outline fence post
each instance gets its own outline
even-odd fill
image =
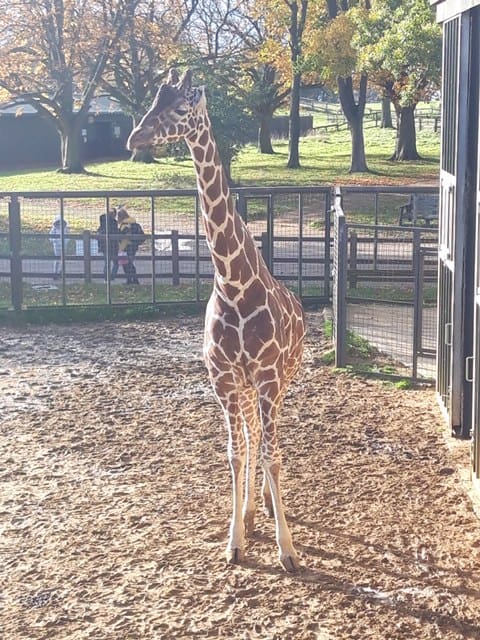
[[[414,229],[412,241],[412,264],[414,277],[414,281],[413,285],[414,289],[413,319],[412,372],[412,376],[414,380],[418,378],[418,358],[422,336],[422,331],[423,293],[422,289],[423,275],[423,260],[421,260],[421,238],[419,229]]]
[[[269,232],[262,232],[261,237],[261,254],[266,264],[270,269],[270,253]]]
[[[20,204],[17,196],[12,196],[8,205],[9,221],[10,266],[11,288],[11,299],[13,309],[17,312],[21,311],[23,302],[23,281],[21,251],[21,231]]]
[[[331,193],[329,189],[325,195],[325,210],[324,255],[324,294],[325,298],[330,299],[330,288],[331,266],[331,255],[330,251],[331,235],[331,215],[332,211],[331,202]]]
[[[82,236],[83,247],[84,265],[84,279],[86,284],[90,284],[92,279],[91,262],[91,234],[89,230],[84,230]]]
[[[180,283],[180,278],[179,255],[179,234],[178,230],[172,230],[171,233],[172,260],[172,285],[177,287]]]
[[[335,203],[334,246],[334,279],[333,302],[333,312],[334,318],[333,329],[335,352],[335,367],[343,367],[346,363],[347,310],[346,305],[347,279],[347,229],[344,212],[342,206],[342,197],[339,189],[336,190]]]
[[[349,286],[352,290],[357,288],[357,257],[358,237],[356,232],[351,232],[350,237],[350,261],[349,259],[350,267]]]
[[[241,217],[246,224],[247,222],[247,200],[244,194],[242,193],[237,193],[236,196],[236,209],[238,213]]]

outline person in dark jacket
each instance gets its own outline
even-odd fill
[[[123,268],[126,278],[126,284],[140,284],[138,279],[134,260],[138,247],[137,243],[132,236],[132,230],[131,225],[137,221],[123,208],[120,208],[117,213],[118,224],[121,237],[119,245],[119,261]]]
[[[116,278],[119,266],[118,256],[119,250],[119,229],[117,221],[117,212],[116,208],[112,208],[105,214],[100,215],[99,219],[100,225],[97,231],[99,236],[98,241],[99,252],[104,254],[104,278],[107,282],[107,275],[110,269],[110,279],[112,282]]]

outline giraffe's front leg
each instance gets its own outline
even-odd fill
[[[227,563],[236,564],[243,561],[245,552],[245,528],[243,518],[244,484],[246,457],[246,445],[243,427],[243,419],[237,402],[230,402],[225,410],[225,415],[227,423],[229,437],[228,444],[228,456],[232,478],[232,517],[230,527],[229,538],[226,551]]]

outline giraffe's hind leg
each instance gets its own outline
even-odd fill
[[[280,562],[286,571],[295,573],[300,567],[298,557],[293,544],[292,538],[285,515],[281,496],[280,483],[281,457],[276,430],[276,424],[280,400],[274,384],[269,394],[267,389],[259,401],[262,425],[262,462],[265,475],[268,481],[275,520],[276,534]]]

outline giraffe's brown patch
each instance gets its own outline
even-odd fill
[[[223,330],[223,334],[219,342],[220,346],[224,352],[227,357],[232,361],[236,359],[240,352],[240,342],[238,332],[235,328],[227,325]]]
[[[225,198],[228,198],[229,192],[229,187],[227,182],[226,179],[222,181],[222,193]]]
[[[245,323],[243,334],[244,340],[245,350],[253,357],[260,352],[263,346],[272,338],[273,332],[272,320],[269,312],[267,309],[263,309]]]
[[[253,241],[250,234],[247,230],[244,234],[244,251],[245,257],[248,262],[251,266],[253,272],[258,273],[259,261],[259,255],[258,250]]]
[[[241,317],[248,317],[257,308],[266,304],[266,292],[263,284],[258,280],[254,280],[244,292],[242,297],[237,304]],[[251,271],[248,266],[239,264],[238,268],[242,269],[240,272],[240,279],[251,275]],[[234,272],[236,278],[238,271],[235,270],[234,261],[232,261],[232,276]]]
[[[275,365],[278,361],[280,357],[280,351],[278,346],[274,341],[262,351],[261,356],[262,367],[267,367]]]
[[[229,393],[235,390],[236,388],[235,382],[230,372],[223,374],[218,376],[215,380],[215,386],[217,389],[221,388],[224,393]]]
[[[224,257],[228,256],[229,250],[229,243],[224,233],[218,233],[216,237],[214,253],[219,256]]]
[[[227,296],[229,300],[234,300],[239,293],[240,293],[240,289],[239,287],[229,283],[223,286],[223,290]]]
[[[198,163],[203,163],[204,157],[204,151],[201,147],[196,146],[194,147],[193,148],[193,153],[194,161]]]
[[[211,209],[211,212],[209,217],[211,221],[214,225],[218,227],[224,222],[226,214],[226,203],[223,201],[221,201]]]
[[[262,397],[272,401],[272,405],[278,396],[280,392],[279,385],[279,380],[275,379],[263,382],[263,370],[262,372],[262,381],[259,386],[260,390],[260,394]]]
[[[254,273],[249,264],[245,259],[243,253],[240,253],[231,260],[231,268],[232,278],[244,284],[248,282],[252,277]]]
[[[210,164],[211,164],[214,159],[215,155],[215,149],[214,145],[210,142],[207,147],[205,151],[205,161]],[[220,162],[215,162],[213,166],[218,166]]]
[[[226,277],[227,273],[226,265],[222,262],[221,261],[217,261],[215,265],[215,267],[217,271],[221,277]]]
[[[261,373],[262,384],[267,383],[269,383],[275,381],[277,377],[277,369],[270,366],[266,368],[262,366]],[[262,364],[263,362],[263,357],[262,359]]]
[[[209,165],[203,168],[203,179],[205,183],[210,183],[212,180],[215,174],[215,169],[213,166]]]
[[[237,313],[233,307],[228,304],[220,297],[216,295],[215,302],[213,307],[213,311],[216,316],[222,317],[225,324],[234,327],[238,328],[239,324],[239,318]]]
[[[212,202],[216,201],[219,198],[220,194],[220,187],[219,182],[217,179],[216,181],[209,185],[206,190],[206,195],[208,199]]]
[[[209,139],[209,135],[207,131],[208,130],[204,130],[198,139],[198,144],[203,148],[205,148]]]

